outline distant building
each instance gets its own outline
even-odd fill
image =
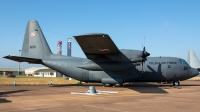
[[[62,74],[52,69],[40,69],[36,71],[34,71],[34,77],[62,77]]]
[[[18,74],[18,68],[0,68],[0,75],[6,76],[9,75],[13,75],[17,76]],[[24,76],[25,74],[25,72],[22,68],[21,70],[20,68],[19,75]]]
[[[28,76],[34,76],[34,72],[41,69],[48,69],[48,67],[33,67],[25,70],[25,75]]]

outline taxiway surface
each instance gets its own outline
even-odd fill
[[[0,112],[56,112],[92,112],[133,112],[137,111],[141,112],[152,111],[152,112],[159,111],[172,111],[170,112],[179,111],[191,111],[196,112],[200,110],[200,81],[182,81],[180,86],[176,87],[170,86],[173,84],[162,85],[155,83],[133,83],[129,85],[128,84],[123,87],[104,87],[100,84],[85,84],[81,86],[74,84],[51,86],[0,86]],[[96,95],[77,95],[71,94],[71,92],[86,91],[90,85],[94,85],[97,90],[106,91],[118,91],[118,94]]]

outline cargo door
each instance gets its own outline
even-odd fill
[[[180,79],[185,79],[189,73],[189,69],[188,66],[182,65],[181,70],[180,68],[181,72],[180,71],[181,75],[180,73]]]

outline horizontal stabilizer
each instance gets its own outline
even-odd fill
[[[13,56],[7,55],[9,56],[2,57],[8,59],[19,62],[27,62],[35,64],[41,64],[41,59],[37,59],[24,57]]]

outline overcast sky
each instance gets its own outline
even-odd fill
[[[0,7],[0,49],[0,68],[17,68],[19,63],[2,58],[7,55],[19,55],[19,51],[22,47],[26,24],[29,20],[36,19],[39,23],[53,53],[56,53],[57,49],[57,41],[62,39],[63,43],[62,49],[63,55],[67,55],[67,38],[72,38],[72,56],[79,57],[85,57],[85,56],[80,47],[72,36],[88,33],[104,33],[109,34],[112,39],[118,47],[120,49],[131,49],[142,50],[142,45],[144,42],[144,35],[146,39],[146,48],[152,57],[159,56],[166,56],[184,58],[187,62],[188,50],[194,50],[198,58],[200,58],[200,0],[98,0],[33,0],[1,0]],[[21,63],[22,70],[31,67],[40,66],[42,65],[32,65],[25,63]]]

